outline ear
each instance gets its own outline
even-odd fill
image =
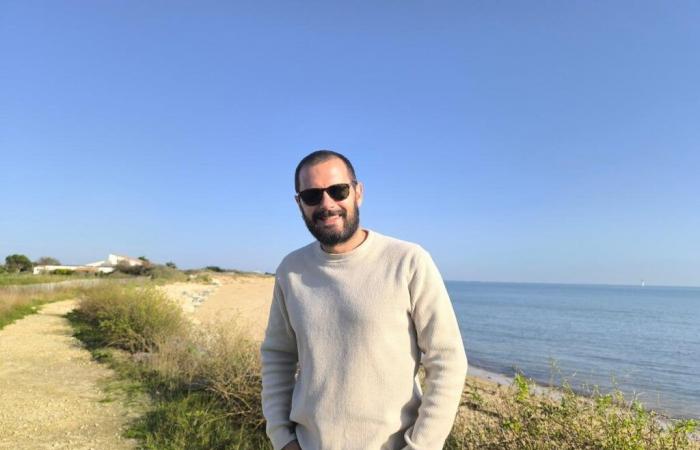
[[[302,207],[301,202],[300,196],[297,194],[295,194],[294,198],[296,203],[300,209]]]
[[[362,182],[358,182],[355,186],[356,196],[356,202],[358,206],[358,207],[362,205],[364,194],[364,186]]]

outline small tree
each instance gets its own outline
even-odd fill
[[[34,265],[61,265],[60,261],[55,258],[46,256],[39,258],[38,260],[34,262]]]
[[[33,267],[32,263],[26,255],[14,254],[12,255],[8,255],[5,260],[6,262],[5,266],[8,272],[21,272],[30,271]]]

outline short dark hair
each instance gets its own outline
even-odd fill
[[[333,158],[338,158],[345,164],[352,182],[356,182],[356,176],[354,168],[348,158],[341,154],[330,150],[317,150],[304,157],[297,166],[295,172],[295,191],[298,193],[300,189],[300,181],[299,177],[301,169],[305,166],[309,166],[317,164]]]

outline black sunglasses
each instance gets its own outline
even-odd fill
[[[342,183],[329,186],[325,188],[312,188],[301,191],[298,194],[302,201],[309,206],[315,206],[321,203],[324,192],[327,192],[332,199],[336,201],[341,201],[346,199],[349,196],[351,184],[347,183]],[[353,186],[357,182],[352,182]]]

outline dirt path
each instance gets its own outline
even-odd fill
[[[69,300],[46,305],[38,314],[29,316],[0,330],[0,449],[126,449],[135,448],[135,442],[121,438],[123,426],[129,419],[128,413],[118,401],[105,401],[107,395],[99,388],[112,374],[110,370],[92,360],[90,355],[72,335],[72,330],[67,320],[61,317],[75,306],[75,302]]]

